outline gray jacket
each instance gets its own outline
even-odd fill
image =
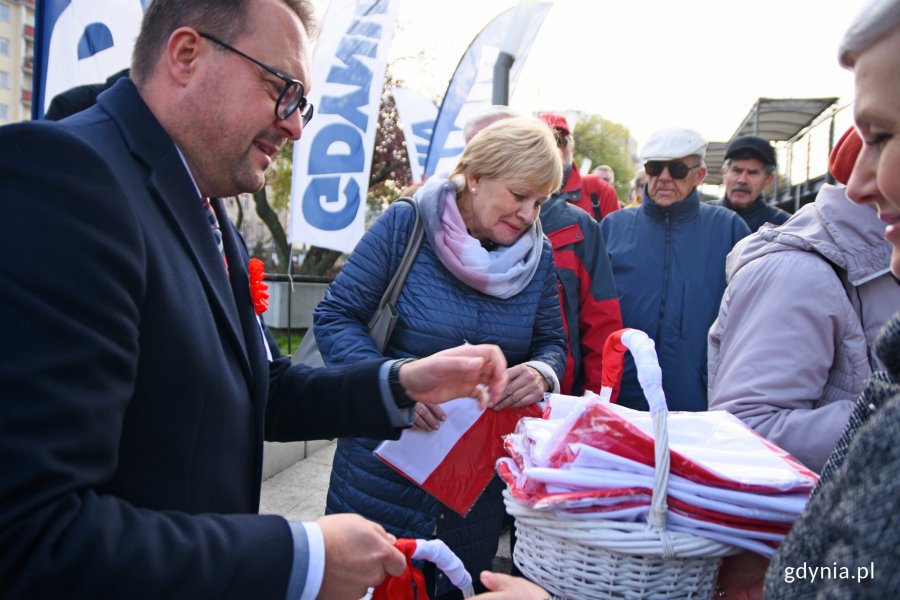
[[[709,408],[729,411],[814,470],[820,471],[846,423],[854,401],[873,369],[882,367],[871,350],[879,329],[900,306],[900,288],[889,272],[891,246],[884,238],[884,225],[871,207],[856,205],[847,199],[842,188],[826,185],[821,189],[815,202],[803,207],[781,227],[766,225],[739,243],[729,255],[726,264],[728,285],[718,315],[709,332]]]

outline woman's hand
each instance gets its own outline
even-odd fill
[[[507,369],[508,382],[499,402],[494,405],[493,409],[500,410],[510,408],[521,408],[542,400],[545,392],[549,390],[549,385],[545,378],[536,370],[529,366],[517,365]]]
[[[487,600],[544,600],[550,597],[549,593],[537,585],[523,578],[487,571],[483,571],[480,576],[481,583],[490,591],[473,597],[473,598]]]
[[[428,405],[416,402],[414,409],[416,416],[411,428],[415,430],[428,431],[434,431],[438,429],[440,425],[447,418],[444,412],[438,405]]]
[[[728,599],[749,600],[760,600],[763,596],[763,588],[766,570],[769,564],[769,559],[749,551],[744,551],[738,554],[725,557],[722,562],[716,586],[716,596]]]

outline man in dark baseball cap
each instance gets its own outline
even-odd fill
[[[757,136],[742,136],[731,142],[726,152],[725,159],[738,159],[755,158],[765,164],[775,166],[777,161],[774,149],[768,140]]]
[[[768,140],[757,136],[742,136],[733,140],[727,148],[722,169],[723,181],[726,187],[726,192],[724,198],[710,203],[733,210],[742,217],[752,231],[756,231],[762,224],[768,222],[779,225],[789,218],[790,214],[767,202],[763,191],[773,183],[776,166],[776,155],[774,149]]]

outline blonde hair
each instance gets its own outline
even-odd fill
[[[458,185],[466,186],[466,177],[485,177],[493,179],[520,181],[535,191],[549,195],[560,187],[562,176],[562,167],[560,155],[553,132],[547,124],[534,117],[523,116],[504,119],[491,124],[476,135],[466,147],[450,178]]]

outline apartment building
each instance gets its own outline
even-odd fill
[[[35,0],[0,0],[0,125],[30,119],[32,107],[32,85],[34,50],[34,26]]]

